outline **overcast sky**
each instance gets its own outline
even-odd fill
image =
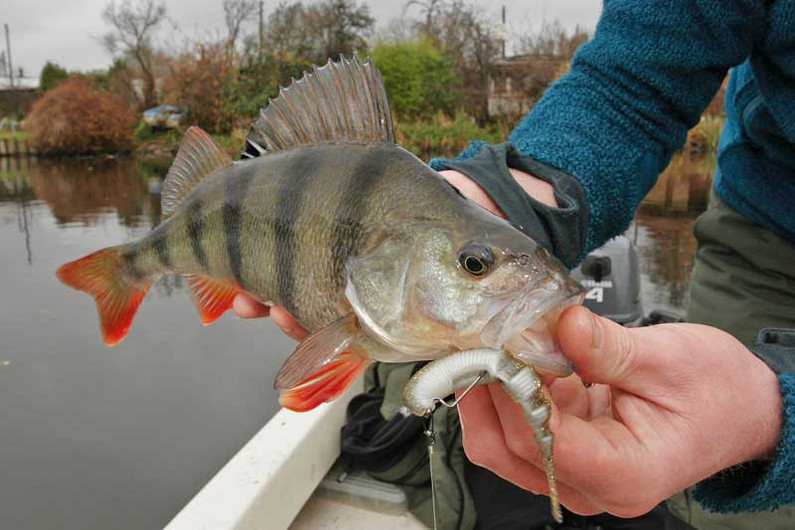
[[[101,18],[100,13],[109,0],[2,0],[3,7],[0,11],[0,22],[8,23],[11,31],[11,50],[15,70],[21,66],[27,76],[37,76],[46,61],[53,61],[70,70],[88,70],[108,67],[111,59],[96,39],[108,30]],[[497,21],[501,4],[506,4],[509,33],[518,34],[530,27],[538,27],[543,19],[550,21],[557,19],[566,27],[573,28],[577,25],[593,30],[601,10],[601,0],[508,0],[500,1],[475,0],[484,10],[487,15]],[[222,0],[166,0],[167,13],[173,22],[162,28],[157,40],[162,46],[175,45],[190,39],[221,35],[223,31]],[[391,19],[400,16],[405,2],[401,0],[365,0],[377,22],[377,26],[383,26]],[[272,0],[264,2],[266,13],[279,3]],[[4,37],[0,42],[0,51],[5,49]]]

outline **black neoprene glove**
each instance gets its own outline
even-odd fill
[[[788,329],[766,328],[761,330],[752,344],[748,346],[749,350],[769,366],[776,374],[795,373],[795,329]]]
[[[452,169],[463,173],[479,185],[505,214],[510,222],[552,253],[568,267],[573,268],[582,259],[585,249],[586,235],[589,213],[583,189],[575,178],[521,153],[509,142],[496,145],[483,145],[474,157],[466,160],[435,160],[433,166],[436,170]],[[551,184],[558,204],[557,208],[550,207],[530,197],[511,175],[509,168],[526,172]]]

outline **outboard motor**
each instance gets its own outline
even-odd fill
[[[589,254],[581,264],[571,272],[573,278],[582,284],[586,290],[584,305],[597,314],[625,326],[636,326],[641,323],[643,312],[640,294],[640,270],[637,254],[634,246],[626,236],[622,235],[611,240],[603,246]]]

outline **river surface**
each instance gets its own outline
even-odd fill
[[[158,187],[168,165],[117,158],[68,161],[0,161],[0,494],[0,529],[151,529],[163,527],[239,448],[278,410],[277,393],[271,388],[275,373],[295,345],[266,319],[245,322],[231,315],[204,329],[179,279],[169,277],[155,285],[143,303],[128,338],[112,349],[101,342],[94,302],[86,295],[63,287],[53,275],[58,266],[100,248],[132,240],[155,226],[160,218]],[[639,215],[630,236],[637,244],[642,266],[642,296],[645,308],[684,308],[695,245],[691,231],[694,215]]]

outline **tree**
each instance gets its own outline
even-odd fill
[[[424,20],[417,24],[417,28],[421,34],[439,44],[437,40],[439,34],[435,31],[436,27],[435,20],[445,12],[445,4],[444,0],[408,0],[404,6],[404,13],[411,7],[418,7],[424,16]]]
[[[269,17],[265,37],[265,49],[274,56],[293,59],[311,64],[321,64],[329,58],[335,59],[341,54],[348,56],[365,51],[367,47],[366,39],[372,32],[374,20],[370,15],[368,5],[358,4],[353,0],[325,0],[316,4],[307,6],[299,2],[291,4],[281,3]]]
[[[226,44],[228,49],[234,50],[243,23],[250,17],[252,17],[258,8],[258,3],[254,0],[223,0],[224,18],[227,30],[227,40]]]
[[[391,106],[397,114],[412,117],[428,116],[442,111],[452,116],[460,105],[460,85],[449,59],[428,39],[424,38],[413,42],[391,44],[379,43],[373,51],[373,59],[382,74]]]
[[[107,50],[114,55],[120,54],[126,59],[131,60],[138,69],[143,82],[142,93],[137,99],[140,107],[147,108],[156,105],[157,101],[155,71],[153,58],[154,50],[152,39],[152,33],[156,28],[166,17],[166,9],[164,4],[158,4],[153,0],[139,0],[134,4],[129,0],[123,0],[119,5],[113,1],[104,8],[102,15],[103,20],[114,29],[103,36],[102,41]]]
[[[492,30],[497,25],[482,15],[482,10],[476,5],[463,0],[452,0],[441,4],[438,14],[433,19],[433,27],[429,29],[439,47],[445,51],[466,90],[465,94],[466,104],[472,114],[481,119],[487,118],[487,88],[494,61],[501,56],[501,41]]]
[[[55,63],[48,61],[42,69],[40,75],[39,86],[40,92],[46,92],[56,86],[61,81],[68,77],[67,71],[63,68]]]
[[[336,58],[340,55],[351,56],[355,53],[366,50],[367,44],[365,39],[372,31],[374,20],[369,13],[369,8],[365,3],[359,4],[352,0],[327,0],[317,5],[317,11],[320,24],[319,29],[324,37],[325,47],[323,54],[327,57]]]
[[[578,26],[570,33],[566,31],[557,19],[552,22],[543,24],[538,32],[525,34],[520,37],[519,49],[521,54],[554,56],[566,60],[570,60],[578,48],[590,39],[589,34]]]

